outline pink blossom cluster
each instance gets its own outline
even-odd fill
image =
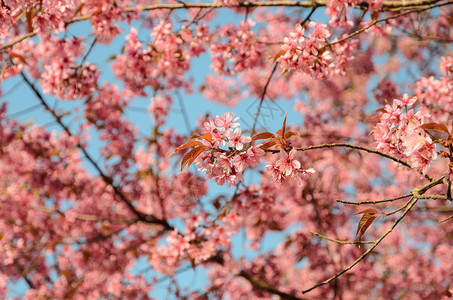
[[[362,1],[356,0],[326,0],[326,14],[330,16],[329,25],[337,27],[349,27],[353,25],[352,21],[347,19],[347,15],[348,7],[353,7]]]
[[[205,134],[208,133],[212,136],[211,142],[204,140],[201,141],[208,147],[208,151],[204,152],[197,158],[196,163],[198,166],[198,170],[205,171],[211,180],[215,180],[217,184],[222,185],[226,183],[230,186],[234,185],[239,181],[244,181],[242,173],[247,166],[252,168],[260,164],[260,157],[264,156],[264,151],[257,146],[253,145],[247,148],[243,148],[251,142],[251,138],[243,135],[238,123],[239,117],[234,117],[233,113],[228,112],[221,116],[216,116],[215,121],[211,118],[203,124],[203,130]],[[220,146],[227,146],[229,150],[221,149]]]
[[[416,84],[416,89],[417,95],[421,102],[428,106],[434,105],[436,109],[431,111],[437,122],[442,123],[448,123],[450,119],[450,114],[453,113],[453,56],[441,57],[440,64],[440,69],[444,75],[436,80],[434,76],[422,77]]]
[[[409,109],[418,99],[415,97],[409,97],[406,93],[399,99],[394,99],[392,105],[387,104],[381,112],[379,121],[375,126],[373,130],[373,136],[377,143],[377,149],[383,152],[405,160],[416,170],[424,173],[431,162],[437,158],[436,146],[431,138],[420,126],[425,124],[430,115],[426,107],[422,106],[415,112],[413,108]]]
[[[166,274],[171,275],[175,273],[182,262],[186,260],[192,261],[194,265],[205,261],[215,256],[219,249],[230,249],[231,245],[231,237],[234,233],[236,229],[237,217],[233,214],[228,216],[222,217],[218,220],[218,224],[210,224],[210,226],[206,226],[206,220],[209,216],[206,212],[199,215],[193,215],[186,220],[186,229],[181,233],[175,228],[166,238],[166,245],[162,245],[150,255],[150,262],[156,271]]]
[[[416,87],[417,95],[424,104],[434,104],[438,110],[433,112],[436,118],[441,118],[442,121],[448,121],[444,118],[448,118],[447,113],[453,112],[453,98],[451,97],[453,90],[453,86],[452,81],[449,80],[448,77],[444,76],[439,79],[435,79],[434,76],[423,77],[417,82]]]
[[[225,105],[231,107],[235,106],[243,97],[241,90],[236,81],[231,78],[226,78],[222,76],[218,75],[206,75],[204,84],[201,89],[204,97],[212,101],[216,101]]]
[[[123,113],[124,109],[129,103],[126,93],[119,93],[116,85],[106,84],[100,88],[99,95],[87,101],[86,114],[86,119],[100,131],[100,139],[107,142],[106,146],[101,147],[101,154],[105,157],[109,158],[115,156],[125,158],[121,161],[127,164],[127,159],[131,156],[134,145],[134,139],[137,129],[129,120],[123,118]]]
[[[398,91],[397,87],[393,81],[389,79],[384,79],[378,82],[376,87],[373,91],[373,95],[376,100],[379,104],[384,105],[386,100],[390,99],[394,99],[398,97]]]
[[[453,39],[453,29],[451,25],[451,8],[443,7],[440,10],[438,16],[437,14],[435,19],[434,17],[429,27],[426,27],[426,32],[425,36],[436,38],[440,40],[445,40],[445,41]]]
[[[262,65],[264,52],[264,48],[262,44],[258,43],[256,36],[251,28],[256,24],[250,18],[246,21],[242,21],[238,26],[231,24],[227,24],[219,31],[219,39],[225,39],[225,43],[220,41],[212,44],[210,50],[212,57],[212,62],[211,67],[214,72],[225,75],[232,75]]]
[[[70,20],[74,15],[74,11],[77,5],[77,1],[73,0],[60,0],[58,1],[36,1],[35,5],[39,7],[41,5],[41,9],[37,10],[37,15],[33,19],[32,23],[34,28],[39,32],[48,32],[52,30],[59,31],[65,31],[64,22]]]
[[[46,53],[44,60],[49,59],[48,63],[43,64],[43,71],[40,80],[44,93],[52,94],[61,99],[72,100],[89,96],[95,91],[98,77],[100,73],[98,69],[95,65],[86,62],[82,65],[77,62],[77,57],[81,55],[83,50],[81,39],[76,38],[65,40],[51,38],[48,42],[53,44],[53,48],[48,45],[50,51]]]
[[[453,85],[453,55],[451,56],[447,56],[441,57],[440,64],[440,69],[446,77],[447,76],[452,82]]]
[[[331,35],[330,31],[327,29],[327,25],[314,22],[309,22],[308,26],[311,28],[311,31],[307,32],[308,36],[305,36],[305,29],[301,24],[297,24],[294,29],[288,36],[284,38],[284,42],[281,48],[282,53],[277,60],[284,70],[299,70],[305,73],[309,74],[315,78],[326,78],[333,75],[344,74],[343,68],[347,62],[353,59],[352,52],[355,47],[355,43],[350,41],[345,42],[333,45],[330,47],[323,47],[327,44],[327,40]]]
[[[131,17],[135,17],[135,13],[129,12],[125,15],[125,8],[137,1],[108,1],[96,0],[90,1],[84,0],[80,1],[74,0],[61,0],[57,1],[45,0],[16,0],[14,1],[6,1],[0,8],[0,30],[7,32],[13,26],[19,27],[19,20],[24,13],[28,13],[27,20],[24,24],[27,31],[32,31],[46,35],[53,31],[56,33],[65,31],[67,23],[71,23],[72,19],[82,16],[90,16],[89,20],[92,24],[93,30],[98,37],[100,42],[108,43],[122,30],[115,24],[126,19],[130,21]]]
[[[299,184],[310,175],[314,174],[315,170],[313,168],[303,169],[300,162],[295,158],[297,152],[294,148],[290,152],[286,152],[282,151],[282,157],[272,164],[266,166],[266,169],[276,183],[281,183],[287,181],[296,180]]]
[[[239,117],[234,117],[233,113],[226,113],[222,116],[217,116],[215,121],[211,118],[203,124],[203,130],[205,134],[210,134],[208,139],[199,138],[206,149],[195,160],[198,170],[206,172],[209,179],[215,180],[218,185],[222,185],[226,183],[230,186],[244,180],[242,173],[248,167],[254,168],[260,164],[260,159],[264,157],[265,151],[261,148],[262,144],[257,145],[249,144],[252,141],[250,137],[243,136],[238,121]],[[270,165],[266,166],[266,169],[275,182],[280,183],[294,179],[301,183],[302,179],[306,179],[308,175],[315,173],[313,168],[305,169],[301,168],[300,162],[295,157],[297,150],[293,149],[289,152],[282,151],[283,157]],[[220,148],[222,146],[228,146],[228,150]]]
[[[349,27],[353,26],[353,21],[349,20],[347,15],[348,7],[353,7],[365,1],[368,5],[368,9],[372,15],[376,11],[377,11],[381,8],[383,4],[383,0],[368,0],[364,1],[356,0],[327,0],[326,3],[327,8],[326,9],[326,14],[330,16],[329,25],[336,27]]]
[[[151,100],[151,102],[148,109],[150,114],[154,121],[157,126],[160,126],[164,124],[169,112],[172,104],[172,100],[170,96],[166,95],[155,95]]]
[[[104,9],[101,14],[95,14],[89,19],[92,25],[93,31],[96,35],[98,41],[103,44],[110,44],[117,35],[122,33],[122,29],[117,26],[117,22],[119,18],[124,11],[122,8],[115,6]]]
[[[184,76],[189,69],[192,57],[196,56],[205,51],[205,45],[209,38],[207,35],[207,27],[199,25],[192,29],[186,27],[177,32],[172,31],[173,24],[162,20],[158,25],[154,27],[151,36],[154,42],[145,44],[138,40],[138,30],[132,27],[129,34],[125,37],[128,41],[124,47],[124,53],[118,56],[112,68],[117,77],[124,82],[129,89],[138,95],[146,95],[144,89],[149,86],[156,90],[163,85],[168,90],[181,87],[188,88],[190,83]]]

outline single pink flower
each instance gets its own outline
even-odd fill
[[[251,141],[251,137],[246,137],[241,135],[241,130],[240,128],[236,128],[233,133],[231,129],[227,131],[225,135],[229,140],[227,144],[230,147],[234,147],[238,150],[242,150],[243,148],[243,144]]]
[[[393,103],[399,106],[411,106],[418,100],[416,96],[410,97],[409,98],[408,94],[403,94],[403,97],[402,95],[401,100],[395,99]]]
[[[240,124],[235,121],[239,120],[239,117],[233,118],[233,113],[229,112],[228,113],[224,113],[224,116],[216,116],[215,124],[222,130],[226,130],[238,127]]]
[[[299,161],[294,158],[295,153],[296,155],[296,150],[292,149],[290,152],[285,154],[285,157],[277,161],[275,164],[285,176],[287,176],[291,174],[293,170],[298,169],[302,166],[301,165]]]
[[[281,183],[282,179],[283,179],[283,175],[279,168],[274,164],[272,165],[268,165],[265,167],[267,171],[275,182],[277,183]]]

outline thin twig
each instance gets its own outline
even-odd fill
[[[241,183],[237,182],[235,190],[231,198],[226,202],[221,211],[216,217],[213,221],[213,224],[222,217],[226,215],[232,203],[237,197],[239,194],[238,195],[239,185]]]
[[[346,204],[355,205],[372,204],[376,204],[380,203],[391,202],[397,200],[406,198],[412,196],[412,194],[405,194],[407,195],[398,196],[398,197],[381,200],[375,201],[370,201],[352,202],[346,201],[338,199],[338,200],[335,201],[341,203]]]
[[[7,96],[11,93],[15,91],[17,87],[18,88],[22,83],[23,85],[23,81],[19,81],[13,85],[8,91],[4,92],[1,96],[1,98],[5,98]]]
[[[376,150],[373,150],[362,146],[354,145],[346,143],[333,143],[331,144],[324,144],[306,147],[298,148],[292,148],[298,151],[306,151],[318,149],[329,148],[342,147],[355,149],[364,151],[370,153],[376,154],[392,160],[398,163],[411,169],[413,168],[407,163],[395,157]],[[272,150],[266,149],[265,152],[278,153],[281,151],[279,150]]]
[[[448,213],[453,212],[453,207],[451,206],[425,206],[427,205],[418,207],[413,211],[420,211],[424,212],[429,211],[443,213]]]
[[[37,32],[31,32],[26,34],[25,34],[6,44],[0,46],[0,50],[2,50],[11,47],[16,44],[30,37],[37,35]]]
[[[262,94],[260,98],[260,102],[258,106],[257,111],[255,115],[254,122],[252,128],[251,135],[253,136],[255,133],[256,125],[258,117],[259,116],[262,104],[265,98],[266,92],[272,77],[275,72],[278,65],[278,63],[277,61],[274,65],[272,70],[269,76],[263,89],[263,90]]]
[[[313,231],[311,231],[311,233],[323,239],[334,242],[340,244],[352,244],[356,245],[369,244],[374,244],[377,242],[375,241],[345,241],[333,239]]]
[[[184,102],[181,95],[179,91],[176,93],[178,100],[179,104],[181,108],[182,113],[186,127],[186,128],[188,132],[190,137],[191,132],[192,132],[190,124],[190,122]]]
[[[445,177],[445,175],[444,175],[439,178],[435,180],[434,179],[430,182],[423,186],[419,188],[416,188],[411,191],[411,194],[416,198],[424,198],[420,195],[422,195],[427,191],[433,187],[442,183]]]
[[[437,199],[448,200],[447,196],[443,195],[435,194],[431,194],[429,195],[414,195],[415,198],[422,199]]]
[[[301,22],[301,26],[304,26],[306,22],[310,20],[311,17],[318,7],[319,6],[313,6],[306,18]]]
[[[422,199],[431,198],[428,196],[437,196],[437,197],[433,199],[439,199],[439,197],[447,197],[440,195],[431,195],[425,196],[423,195],[426,191],[435,186],[442,183],[445,176],[442,176],[442,177],[423,186],[422,187],[413,189],[411,192],[412,197],[418,199]],[[399,211],[405,208],[409,203],[409,202],[403,206],[395,210],[385,214],[387,216],[394,214]]]
[[[5,118],[14,118],[33,111],[39,108],[41,108],[41,106],[39,103],[28,108],[12,113]]]
[[[97,37],[96,36],[90,45],[89,49],[88,49],[86,54],[85,55],[82,59],[79,65],[80,66],[82,66],[87,58],[91,52],[93,48],[97,41]]]
[[[394,214],[404,209],[410,204],[412,199],[416,197],[412,197],[411,200],[410,199],[407,203],[400,207],[395,210],[391,211],[392,212],[385,213],[385,216],[389,216]]]
[[[35,289],[35,286],[31,280],[27,275],[27,274],[24,269],[15,258],[13,262],[16,268],[21,275],[22,277],[31,289]]]
[[[451,219],[453,219],[453,215],[445,219],[443,219],[437,222],[442,223],[449,221]]]

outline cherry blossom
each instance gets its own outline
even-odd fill
[[[297,152],[293,149],[288,153],[286,153],[284,157],[276,162],[275,164],[277,168],[279,168],[282,173],[287,176],[301,167],[300,162],[295,159],[294,156]]]
[[[147,0],[58,0],[3,0],[0,6],[0,279],[0,299],[277,299],[439,299],[451,297],[451,259],[453,152],[453,52],[452,1],[385,1],[381,0],[263,1],[218,0],[205,2],[155,2]]]
[[[216,116],[215,123],[217,127],[218,125],[219,130],[223,130],[227,131],[229,129],[237,128],[240,124],[237,122],[235,121],[238,121],[240,117],[237,117],[233,118],[233,113],[229,112],[227,113],[226,113],[222,116]]]
[[[246,143],[247,143],[251,141],[251,137],[246,137],[241,135],[241,130],[240,128],[236,128],[235,130],[234,128],[234,133],[230,128],[225,134],[225,135],[229,140],[228,144],[226,144],[230,147],[234,147],[238,150],[242,150],[245,142]]]

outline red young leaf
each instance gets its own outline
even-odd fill
[[[379,14],[379,10],[375,10],[371,15],[373,21],[376,21],[378,18]]]
[[[285,134],[285,138],[287,139],[293,136],[295,136],[299,137],[299,135],[297,133],[290,131]]]
[[[84,4],[80,4],[76,9],[74,13],[74,17],[75,16],[82,11],[82,10],[84,6]]]
[[[252,141],[262,139],[267,139],[274,138],[275,136],[275,135],[269,132],[263,132],[258,134],[253,137],[252,136]]]
[[[34,16],[34,10],[31,8],[25,12],[25,13],[28,29],[29,32],[33,32],[33,21],[32,23]]]
[[[370,216],[366,221],[364,225],[361,227],[359,236],[359,240],[361,240],[364,234],[370,225],[376,220],[382,216],[375,217],[377,216]],[[363,220],[363,217],[362,218]]]
[[[428,130],[432,130],[443,133],[444,134],[448,137],[450,137],[450,134],[447,127],[446,126],[442,124],[432,123],[427,123],[420,126],[418,127],[423,129],[428,133],[429,133]]]
[[[282,50],[278,52],[273,58],[273,62],[274,62],[280,57],[284,54],[285,54],[286,50]]]
[[[172,156],[174,154],[179,151],[190,147],[194,147],[204,145],[199,141],[188,141],[188,142],[182,145],[181,145],[174,150],[168,157]]]
[[[203,145],[202,145],[194,148],[184,156],[181,165],[181,172],[183,169],[187,163],[189,168],[190,166],[193,162],[207,147]]]
[[[190,166],[200,154],[201,154],[208,148],[205,146],[202,146],[195,148],[198,149],[189,161],[187,167],[189,168]]]
[[[356,215],[369,213],[371,214],[375,214],[379,213],[379,211],[375,209],[371,208],[367,209],[366,209],[359,212],[354,215]]]
[[[442,296],[443,295],[447,297],[452,298],[453,296],[453,295],[447,288],[446,290],[442,292]]]
[[[205,134],[199,137],[199,138],[204,139],[210,142],[212,141],[212,137],[211,132],[210,134],[209,132]]]
[[[365,120],[367,121],[371,121],[376,119],[380,119],[381,118],[381,114],[377,114],[377,115],[372,116]]]
[[[268,149],[276,144],[276,142],[272,140],[266,143],[261,146],[259,147],[264,150]]]
[[[7,65],[8,64],[4,63],[1,70],[0,75],[0,82],[2,82],[5,76],[5,74],[7,69]]]
[[[363,214],[363,215],[358,225],[356,235],[359,234],[359,240],[361,240],[363,235],[371,224],[376,220],[382,216],[376,216],[376,214],[382,214],[382,213],[375,209],[366,209],[362,211],[361,211],[355,214]]]
[[[210,142],[212,141],[212,134],[208,132],[209,133],[207,133],[203,135],[201,135],[197,133],[192,134],[192,136],[187,140],[189,141],[195,139],[204,139]]]
[[[286,126],[287,114],[286,112],[285,118],[283,123],[281,136],[283,137],[285,134]]]
[[[14,53],[10,53],[10,57],[17,58],[21,63],[26,64],[26,62],[25,58],[21,55],[13,52]]]
[[[192,135],[188,140],[188,141],[199,138],[201,135],[197,133],[193,133]]]

